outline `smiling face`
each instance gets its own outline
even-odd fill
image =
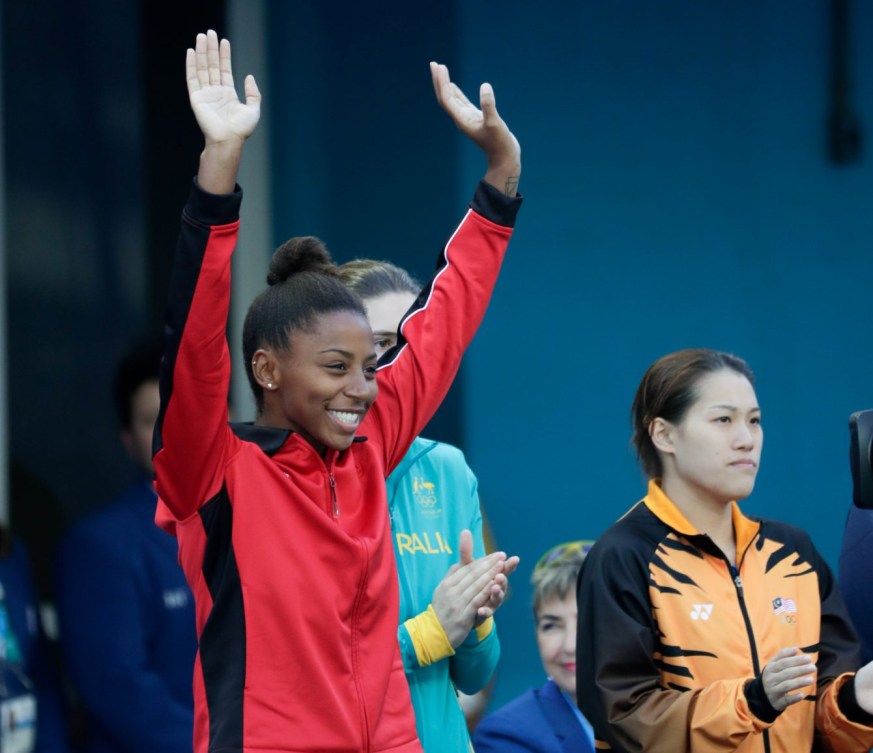
[[[291,429],[301,435],[322,455],[328,447],[342,451],[350,446],[363,419],[377,395],[376,362],[372,332],[365,317],[353,311],[336,311],[319,315],[311,331],[299,330],[291,335],[288,348],[283,352],[262,349],[257,351],[254,358],[255,374],[264,391],[264,410],[258,422],[265,425]]]
[[[663,467],[662,487],[671,499],[719,506],[749,496],[753,490],[759,465],[763,439],[760,411],[754,389],[746,377],[730,369],[722,369],[703,375],[695,385],[696,398],[680,421],[674,424],[659,418],[652,422],[651,437],[661,456]]]
[[[378,357],[396,344],[397,340],[397,331],[401,320],[417,298],[412,292],[396,291],[363,300],[373,332],[373,339]]]
[[[548,676],[552,678],[561,690],[569,694],[575,702],[576,696],[576,652],[577,608],[575,593],[571,590],[562,598],[555,596],[542,601],[536,616],[536,632],[538,648],[543,666]]]

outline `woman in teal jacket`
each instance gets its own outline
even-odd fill
[[[485,554],[476,478],[466,463],[462,452],[453,446],[418,437],[386,482],[400,586],[400,620],[398,636],[416,718],[417,730],[426,753],[454,753],[472,749],[463,712],[457,700],[457,690],[473,695],[487,685],[497,665],[500,649],[492,614],[505,597],[506,577],[491,577],[492,559]],[[404,344],[398,327],[422,288],[404,270],[385,262],[357,260],[341,266],[341,279],[362,298],[374,333],[376,350],[382,360],[390,359]],[[517,557],[507,561],[507,574],[517,565]]]

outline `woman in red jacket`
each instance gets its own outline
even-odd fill
[[[372,334],[361,302],[342,285],[327,255],[307,241],[273,259],[268,288],[252,303],[244,327],[244,360],[259,410],[254,424],[228,427],[227,406],[230,364],[225,332],[230,293],[230,259],[236,242],[241,194],[235,183],[243,146],[259,120],[260,94],[252,76],[245,80],[245,102],[240,102],[233,85],[229,44],[212,33],[201,34],[187,56],[187,79],[192,108],[205,139],[197,178],[184,213],[168,306],[167,345],[161,378],[162,405],[155,438],[155,466],[161,503],[158,520],[179,538],[180,559],[195,596],[199,647],[195,676],[195,751],[420,751],[397,642],[398,590],[385,495],[385,479],[442,400],[486,308],[520,200],[515,193],[521,164],[518,143],[496,112],[491,86],[482,85],[479,110],[452,83],[444,66],[430,64],[438,100],[457,124],[487,154],[488,170],[469,209],[442,252],[438,271],[418,309],[406,319],[393,359],[377,368]],[[498,555],[469,570],[469,588],[479,593],[482,613],[489,614],[501,592],[505,555]]]

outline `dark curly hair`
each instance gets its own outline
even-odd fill
[[[263,391],[254,376],[251,365],[254,353],[263,346],[287,352],[290,336],[297,331],[310,331],[320,315],[336,311],[349,311],[359,314],[366,319],[366,312],[359,298],[342,283],[338,275],[338,269],[322,241],[314,236],[293,237],[279,247],[272,256],[267,277],[268,288],[261,292],[250,305],[244,322],[242,340],[244,367],[259,411],[263,409]]]

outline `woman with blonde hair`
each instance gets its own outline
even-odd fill
[[[542,687],[532,689],[484,718],[477,728],[474,737],[474,746],[477,753],[594,753],[593,729],[578,708],[576,691],[577,629],[576,581],[580,570],[593,541],[579,540],[556,545],[545,552],[535,566],[531,579],[533,586],[533,611],[538,649],[548,679]]]

